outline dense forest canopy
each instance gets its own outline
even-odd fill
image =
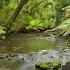
[[[16,19],[17,18],[15,22],[13,22],[10,28],[11,28],[11,31],[20,31],[22,28],[22,31],[25,27],[28,31],[28,29],[35,29],[33,30],[38,29],[44,29],[42,30],[47,29],[45,30],[50,29],[54,29],[51,31],[57,31],[60,35],[67,36],[69,33],[70,35],[70,0],[29,0],[23,7],[20,11],[21,12],[17,15]],[[7,33],[3,30],[7,28],[5,27],[10,19],[10,16],[11,18],[13,12],[14,12],[16,8],[19,4],[21,0],[1,0],[0,3],[0,31],[1,31],[0,33]],[[12,21],[12,18],[11,19]]]

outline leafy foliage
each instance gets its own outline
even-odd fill
[[[66,35],[70,34],[69,30],[70,32],[70,20],[69,22],[70,16],[70,12],[69,14],[70,10],[70,5],[69,7],[70,3],[70,0],[29,0],[27,4],[25,5],[17,18],[16,22],[13,24],[12,29],[14,30],[18,30],[25,27],[29,27],[36,28],[40,27],[42,28],[51,29],[58,26],[58,29],[61,29],[61,32],[60,33],[64,34],[65,37]],[[1,0],[0,3],[1,3],[0,6],[0,16],[1,14],[0,19],[0,25],[5,25],[9,19],[10,15],[12,14],[16,7],[19,2],[19,0],[18,1],[16,0]]]
[[[18,1],[16,0],[1,0],[0,3],[1,3],[0,6],[0,25],[5,25],[9,19],[11,15],[15,8],[16,8],[17,4]]]

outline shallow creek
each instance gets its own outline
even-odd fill
[[[64,64],[69,61],[70,61],[70,50],[67,46],[66,41],[64,38],[58,38],[55,36],[51,34],[50,36],[37,35],[33,34],[16,34],[18,35],[13,35],[9,36],[6,40],[2,41],[0,39],[0,70],[36,70],[34,64],[35,66],[36,62],[41,61],[46,61],[59,60],[63,63],[61,64]]]

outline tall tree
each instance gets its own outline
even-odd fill
[[[15,21],[22,8],[28,1],[29,0],[20,0],[20,2],[16,8],[10,19],[7,23],[6,25],[7,29],[7,33],[9,33],[9,31],[12,25]]]

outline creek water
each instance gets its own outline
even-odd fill
[[[36,62],[41,61],[47,61],[58,60],[62,61],[63,64],[64,64],[63,62],[70,61],[70,51],[68,47],[67,48],[66,40],[63,38],[58,38],[55,36],[51,34],[50,36],[46,36],[34,34],[24,34],[20,33],[22,34],[12,35],[7,38],[8,39],[1,41],[0,39],[0,70],[36,70],[34,65],[35,65]]]

